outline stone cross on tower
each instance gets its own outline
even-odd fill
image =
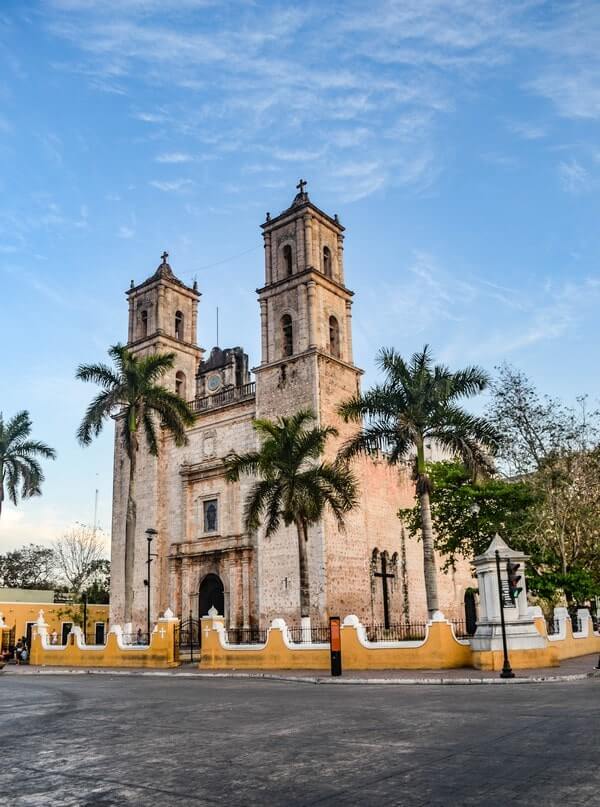
[[[307,181],[300,179],[296,187],[299,190],[300,194],[304,194],[304,189],[307,184]]]
[[[164,265],[166,265],[169,255],[165,250],[161,256],[163,266]]]

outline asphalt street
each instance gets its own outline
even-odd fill
[[[600,805],[600,680],[508,686],[318,686],[300,683],[253,680],[151,678],[83,675],[13,676],[0,674],[0,804],[18,807],[106,807],[114,805],[387,805],[444,807],[458,805],[571,807]]]

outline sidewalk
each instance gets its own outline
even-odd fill
[[[595,654],[564,661],[560,667],[523,670],[516,670],[514,679],[501,679],[497,671],[491,672],[467,668],[444,670],[390,670],[346,671],[342,677],[333,678],[321,670],[270,671],[254,670],[203,670],[189,663],[170,670],[97,668],[43,667],[7,665],[0,675],[47,675],[82,674],[132,676],[148,676],[172,678],[203,678],[258,679],[302,683],[342,685],[346,684],[401,685],[426,685],[495,684],[510,685],[514,684],[582,680],[592,676],[600,679],[600,672],[594,669],[599,657]]]

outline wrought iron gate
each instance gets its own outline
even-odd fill
[[[189,618],[180,623],[178,631],[179,658],[183,663],[188,662],[192,663],[200,661],[201,641],[201,621],[197,619]]]

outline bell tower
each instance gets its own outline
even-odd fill
[[[325,458],[333,460],[340,444],[355,431],[355,424],[344,424],[336,412],[340,403],[357,392],[361,371],[353,364],[351,317],[352,292],[345,286],[343,256],[344,229],[336,216],[331,217],[311,202],[301,179],[291,206],[273,219],[268,213],[262,226],[265,251],[265,285],[258,290],[261,319],[262,363],[254,370],[256,378],[256,417],[273,419],[292,414],[302,409],[312,409],[321,425],[335,426],[339,432],[337,440],[328,441]],[[268,537],[260,530],[258,536],[258,555],[261,560],[260,612],[262,620],[272,613],[297,614],[299,583],[295,527],[281,527],[275,535]],[[333,582],[328,573],[332,558],[342,558],[350,569],[356,561],[348,562],[348,540],[342,536],[333,516],[327,512],[321,521],[310,527],[308,545],[311,615],[317,624],[327,618]]]
[[[129,308],[128,347],[133,353],[172,352],[176,354],[174,372],[160,382],[189,401],[196,396],[196,376],[203,352],[197,344],[197,312],[200,295],[196,283],[190,288],[176,277],[167,261],[168,253],[164,252],[155,273],[137,286],[132,282],[127,294]]]
[[[339,421],[336,410],[340,401],[356,393],[361,372],[353,363],[351,311],[353,293],[345,285],[343,255],[344,229],[337,216],[331,217],[311,202],[303,179],[299,181],[297,193],[290,207],[274,218],[268,214],[262,226],[265,252],[265,285],[258,290],[261,319],[261,364],[257,369],[257,417],[275,417],[306,408],[312,409],[323,424],[335,425],[344,431],[348,428]]]

